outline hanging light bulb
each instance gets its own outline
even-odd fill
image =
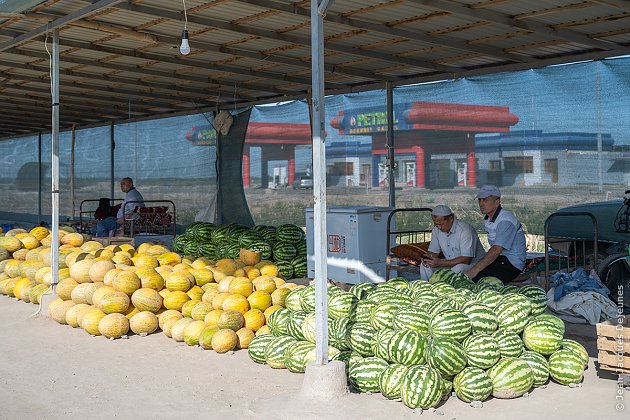
[[[183,55],[188,55],[191,51],[188,39],[189,37],[188,32],[187,30],[183,30],[182,35],[182,41],[180,47],[180,53]]]

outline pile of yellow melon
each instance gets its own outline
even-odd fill
[[[161,245],[144,243],[135,248],[129,244],[105,246],[78,233],[59,230],[59,283],[55,287],[57,298],[50,303],[48,309],[51,317],[59,323],[81,328],[92,335],[119,338],[132,332],[141,335],[151,334],[159,328],[169,337],[192,346],[196,345],[222,353],[238,348],[247,348],[253,336],[270,333],[266,323],[270,314],[284,305],[286,294],[299,285],[285,282],[278,274],[278,267],[269,261],[260,261],[259,254],[243,250],[239,259],[225,259],[214,262],[206,259],[182,257]],[[51,275],[50,265],[51,251],[51,235],[47,229],[39,227],[27,232],[21,229],[13,229],[0,238],[0,293],[36,304],[40,302],[43,293],[50,293]]]

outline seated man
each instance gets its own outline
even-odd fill
[[[428,251],[424,256],[420,264],[420,278],[427,281],[435,268],[448,268],[455,272],[461,272],[465,271],[474,265],[484,257],[485,251],[474,228],[467,222],[457,219],[448,206],[444,205],[438,205],[433,210],[431,215],[434,225]],[[407,262],[418,265],[419,262],[406,259]],[[442,259],[439,254],[444,255]]]
[[[121,191],[125,193],[124,200],[117,212],[116,217],[110,217],[98,222],[96,228],[97,236],[100,236],[99,233],[108,232],[111,230],[124,226],[125,219],[131,216],[136,207],[144,207],[144,199],[138,190],[134,187],[132,178],[127,177],[122,179],[120,183]],[[103,236],[108,236],[105,233]]]
[[[488,276],[496,277],[506,283],[516,279],[523,269],[526,261],[526,240],[522,226],[513,213],[501,207],[501,193],[497,186],[491,185],[484,185],[476,196],[481,213],[485,215],[484,220],[484,227],[488,234],[490,248],[483,259],[465,272],[466,275],[475,281]]]
[[[118,206],[111,206],[110,198],[100,198],[98,207],[94,213],[94,223],[91,227],[90,230],[93,236],[102,237],[107,236],[108,232],[105,227],[109,225],[113,222],[115,222],[116,216],[118,210]],[[107,222],[104,222],[105,219],[113,219]]]

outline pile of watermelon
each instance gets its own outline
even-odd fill
[[[581,383],[588,361],[588,355],[584,347],[576,341],[564,338],[564,322],[555,316],[546,312],[546,294],[542,288],[532,285],[522,287],[506,286],[498,279],[489,276],[474,284],[466,276],[446,270],[437,270],[429,281],[408,281],[399,277],[378,285],[363,283],[355,285],[347,292],[333,285],[328,288],[329,309],[328,330],[330,359],[345,361],[349,383],[360,392],[378,392],[390,399],[401,399],[407,407],[424,409],[437,406],[453,393],[464,402],[484,401],[491,396],[497,398],[515,398],[547,383],[550,378],[564,386]],[[248,354],[256,363],[265,363],[274,368],[286,368],[293,372],[304,372],[307,363],[315,358],[315,291],[313,286],[293,289],[286,297],[285,307],[277,310],[267,319],[271,334],[258,336],[249,344]]]
[[[195,257],[204,257],[214,261],[227,258],[238,259],[240,248],[260,253],[263,260],[273,261],[278,267],[280,275],[285,279],[306,277],[307,273],[307,255],[305,235],[301,228],[292,224],[285,224],[277,227],[264,225],[257,225],[251,228],[238,224],[215,225],[207,222],[193,222],[186,230],[184,234],[176,237],[173,244],[174,251],[180,254]]]

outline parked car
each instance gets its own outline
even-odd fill
[[[312,177],[308,176],[303,176],[296,179],[293,184],[293,188],[296,189],[312,189],[313,187],[313,181]]]

